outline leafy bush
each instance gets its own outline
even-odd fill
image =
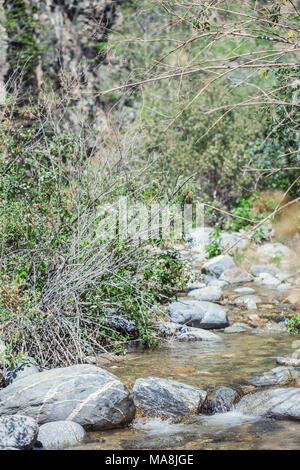
[[[221,254],[223,250],[221,243],[220,227],[216,226],[215,225],[213,232],[209,233],[209,238],[210,242],[206,245],[205,246],[205,250],[208,255],[209,259],[210,258],[217,256]]]
[[[292,333],[300,333],[300,315],[293,315],[287,322],[287,330]]]

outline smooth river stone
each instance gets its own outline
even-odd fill
[[[211,302],[184,299],[180,301],[172,302],[168,307],[168,311],[171,321],[174,322],[191,326],[207,329],[220,328],[224,328],[229,325],[229,323],[226,310],[218,305]]]
[[[49,370],[21,378],[0,391],[0,416],[20,413],[25,414],[37,420],[39,425],[49,422],[66,420],[80,423],[85,429],[98,430],[119,427],[130,423],[136,414],[132,396],[127,389],[116,376],[96,366],[87,364]]]
[[[200,410],[206,398],[206,392],[197,388],[175,381],[167,379],[155,377],[139,378],[136,381],[133,388],[134,400],[137,407],[145,414],[155,416],[183,416],[191,414],[197,414]]]
[[[286,419],[300,420],[300,388],[294,388],[290,387],[288,388],[276,388],[258,392],[244,396],[236,406],[236,411],[249,415],[260,416],[271,418]]]

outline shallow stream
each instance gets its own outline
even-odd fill
[[[151,376],[164,377],[205,389],[223,385],[238,387],[252,374],[262,373],[276,367],[276,357],[292,355],[292,343],[296,338],[286,333],[256,333],[226,334],[217,332],[225,340],[221,343],[187,342],[170,341],[157,350],[130,354],[124,363],[111,365],[106,369],[119,377],[130,389],[137,378]],[[77,447],[81,449],[125,449],[129,450],[138,449],[186,449],[190,450],[213,449],[300,449],[300,422],[270,420],[241,415],[234,410],[226,413],[221,413],[211,416],[200,415],[189,419],[184,423],[175,423],[170,420],[163,421],[158,418],[144,418],[138,416],[128,428],[109,431],[89,433],[89,441]]]

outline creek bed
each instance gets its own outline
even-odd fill
[[[123,364],[106,367],[109,371],[118,376],[130,389],[137,378],[151,376],[163,377],[175,380],[201,388],[214,388],[221,385],[234,386],[250,375],[264,372],[276,367],[275,359],[279,356],[289,356],[293,352],[292,345],[295,337],[286,333],[257,334],[253,333],[233,334],[218,333],[225,340],[221,343],[187,342],[170,341],[157,350],[131,354]],[[211,416],[200,415],[188,419],[183,423],[175,423],[170,420],[137,417],[128,428],[102,432],[89,433],[87,442],[77,447],[79,449],[95,449],[99,450],[118,449],[150,449],[154,450],[181,449],[195,450],[202,449],[300,449],[300,422],[282,421],[263,419],[242,415],[234,410],[227,413],[221,413]]]

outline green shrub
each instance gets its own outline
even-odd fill
[[[300,333],[300,315],[293,315],[287,322],[287,330],[292,333]]]

